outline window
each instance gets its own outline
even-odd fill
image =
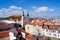
[[[55,36],[56,36],[56,34],[52,34]]]
[[[52,35],[50,32],[49,35]]]

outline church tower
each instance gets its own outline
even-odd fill
[[[25,15],[23,10],[22,21],[22,27],[25,28]]]
[[[25,26],[29,21],[29,13],[28,11],[26,17],[23,10],[22,21],[22,27],[25,28]]]
[[[28,23],[29,21],[29,12],[27,12],[27,15],[25,19],[26,20],[25,23]]]

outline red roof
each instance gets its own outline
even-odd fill
[[[4,38],[9,37],[9,32],[2,32],[4,33],[0,33],[0,38]]]
[[[36,21],[38,20],[33,20],[35,21],[30,24],[36,26],[37,25],[42,26],[43,25],[43,21],[38,21],[40,20]]]
[[[38,25],[39,26],[43,26],[43,28],[46,28],[47,26],[48,29],[57,30],[60,25],[56,24],[53,22],[51,22],[46,24],[45,25],[43,21],[39,21],[39,19],[37,22],[36,18],[32,23],[29,24],[34,26]]]

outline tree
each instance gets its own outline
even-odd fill
[[[16,19],[20,20],[21,18],[21,16],[11,16],[7,17],[10,19],[10,18],[15,20]]]

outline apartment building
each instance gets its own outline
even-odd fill
[[[25,25],[25,29],[27,33],[29,33],[33,35],[44,36],[42,35],[49,37],[51,37],[60,38],[60,31],[59,33],[60,29],[59,31],[60,27],[60,25],[56,24],[54,22],[46,23],[42,22],[44,21],[36,20],[32,20],[30,23]]]

